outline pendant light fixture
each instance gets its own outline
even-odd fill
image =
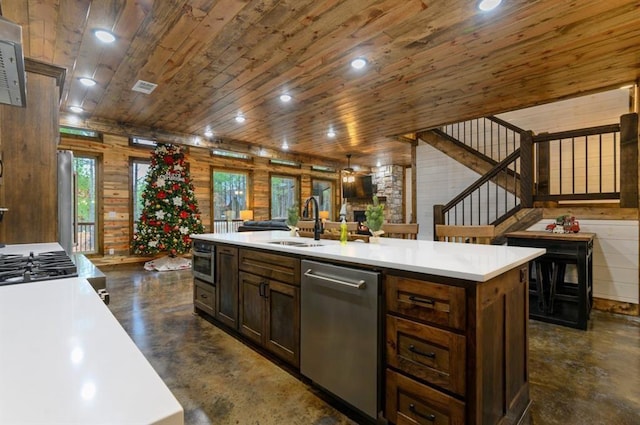
[[[344,174],[343,179],[342,179],[344,183],[353,183],[355,180],[355,176],[353,175],[355,170],[351,166],[350,161],[351,157],[351,153],[346,155],[348,161],[347,166],[348,167],[343,168],[343,172]]]

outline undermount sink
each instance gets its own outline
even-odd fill
[[[276,241],[269,241],[266,243],[281,245],[299,247],[312,247],[323,246],[323,244],[316,242],[304,242],[285,240],[278,240]]]

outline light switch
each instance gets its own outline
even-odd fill
[[[111,218],[116,218],[116,213],[115,211],[111,211],[108,213],[108,217]]]

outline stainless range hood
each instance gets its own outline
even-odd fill
[[[0,104],[7,104],[15,106],[26,107],[26,77],[23,52],[22,47],[22,27],[0,16]]]

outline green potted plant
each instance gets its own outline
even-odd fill
[[[379,203],[377,196],[373,196],[373,204],[367,205],[365,212],[366,219],[365,224],[369,229],[372,235],[369,241],[374,243],[378,241],[379,236],[385,232],[381,230],[384,220],[384,205]]]
[[[287,209],[287,218],[286,223],[289,227],[291,232],[290,231],[291,236],[295,236],[296,235],[297,227],[296,227],[299,220],[298,208],[297,205],[293,205]]]

